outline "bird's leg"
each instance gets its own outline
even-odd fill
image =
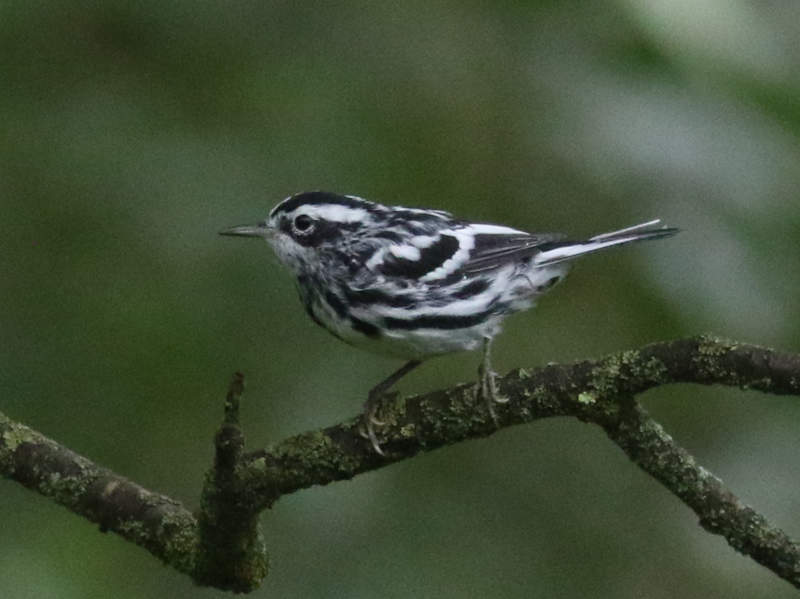
[[[496,426],[499,422],[494,407],[494,403],[508,403],[508,398],[499,395],[495,381],[496,374],[491,368],[491,349],[492,337],[484,337],[482,362],[479,367],[479,384],[478,391],[486,404],[489,413]]]
[[[410,360],[400,368],[385,379],[373,387],[369,392],[368,397],[364,405],[364,418],[367,438],[369,439],[375,451],[380,455],[385,455],[381,449],[373,427],[385,424],[376,418],[376,416],[383,395],[396,383],[407,374],[422,363],[418,360]]]

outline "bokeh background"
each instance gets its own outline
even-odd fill
[[[741,340],[799,351],[800,221],[800,4],[791,0],[754,3],[741,0],[345,3],[136,1],[68,2],[11,1],[0,3],[0,410],[126,476],[195,507],[230,374],[240,368],[248,377],[244,414],[250,448],[356,415],[368,388],[400,364],[344,346],[306,319],[290,280],[260,242],[217,237],[220,227],[261,220],[277,201],[298,190],[327,189],[397,204],[431,207],[527,229],[590,235],[657,217],[685,230],[678,238],[588,257],[536,310],[513,316],[495,346],[498,370],[592,357],[654,341],[710,331]],[[796,596],[792,587],[702,530],[689,509],[637,469],[593,426],[557,419],[515,428],[340,483],[287,496],[261,519],[274,567],[257,597],[677,597],[775,598]],[[128,597],[222,597],[216,590],[200,589],[141,550],[8,481],[0,483],[0,581],[6,594],[17,598]],[[800,403],[738,390],[681,386],[654,390],[641,400],[672,434],[745,500],[795,537],[800,537]],[[465,354],[435,359],[399,385],[404,392],[420,392],[474,378],[478,355]]]

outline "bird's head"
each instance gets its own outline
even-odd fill
[[[347,237],[357,237],[358,231],[367,228],[373,221],[373,215],[380,206],[359,198],[319,191],[298,193],[287,198],[273,208],[266,219],[255,225],[240,225],[220,231],[221,235],[265,238],[273,248],[280,261],[299,274],[310,264],[316,264],[319,253],[332,247],[347,247]]]

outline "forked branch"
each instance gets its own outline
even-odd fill
[[[266,449],[246,453],[238,416],[238,402],[243,386],[241,375],[235,377],[227,398],[225,420],[216,437],[216,458],[201,495],[201,508],[195,516],[175,500],[147,490],[77,454],[29,428],[0,415],[0,473],[137,544],[202,584],[237,591],[255,590],[266,574],[267,558],[257,526],[257,515],[287,493],[352,477],[446,445],[489,435],[498,430],[471,383],[418,396],[387,400],[378,418],[387,424],[381,430],[384,457],[377,455],[363,435],[360,417],[324,429],[294,436]],[[654,387],[676,383],[722,384],[776,394],[800,395],[800,356],[706,336],[651,344],[640,349],[613,354],[599,360],[513,371],[498,381],[499,392],[511,401],[496,407],[500,428],[554,416],[572,416],[598,425],[636,463],[690,507],[707,531],[724,536],[730,545],[800,588],[800,546],[725,488],[719,479],[696,463],[635,401],[634,396]]]

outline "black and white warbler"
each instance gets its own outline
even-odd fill
[[[568,274],[570,260],[584,254],[622,244],[674,235],[679,229],[658,226],[657,220],[579,241],[567,241],[562,234],[530,233],[500,225],[467,222],[442,211],[379,205],[354,196],[315,191],[292,195],[273,208],[267,219],[255,225],[237,226],[219,232],[223,235],[263,237],[271,244],[279,259],[296,275],[300,297],[310,318],[340,339],[355,346],[405,359],[407,363],[372,389],[365,404],[366,432],[376,452],[382,453],[374,428],[380,397],[397,381],[429,357],[483,347],[479,389],[494,419],[494,401],[499,401],[490,364],[490,341],[499,333],[502,320],[511,313],[531,307],[535,298],[552,288]]]

